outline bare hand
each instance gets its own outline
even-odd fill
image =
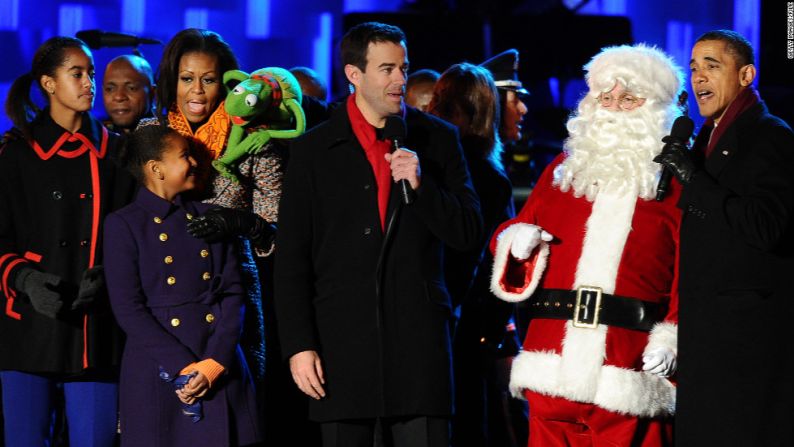
[[[209,381],[207,377],[198,371],[196,376],[192,377],[182,389],[176,391],[177,395],[182,402],[187,404],[191,404],[206,394],[209,389]]]
[[[183,390],[177,390],[176,392],[177,396],[182,403],[189,405],[191,405],[199,399],[196,397],[185,394]]]
[[[421,169],[419,164],[419,160],[416,153],[404,148],[400,148],[393,152],[385,154],[386,161],[390,163],[393,180],[397,182],[403,179],[407,180],[414,191],[418,189],[420,185],[421,175]]]
[[[312,350],[298,352],[292,356],[289,361],[291,373],[294,381],[301,391],[318,401],[326,395],[322,385],[325,384],[323,371],[320,358],[317,352]]]

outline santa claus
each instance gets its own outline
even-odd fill
[[[675,386],[670,378],[676,367],[677,311],[677,255],[680,212],[675,205],[681,188],[675,181],[664,201],[654,201],[660,168],[652,159],[663,150],[662,138],[668,133],[672,122],[681,112],[676,103],[683,79],[680,69],[659,49],[641,45],[606,48],[584,67],[589,90],[566,125],[570,135],[561,154],[547,167],[518,217],[501,225],[490,245],[495,257],[491,288],[498,297],[512,303],[529,299],[530,321],[522,351],[515,359],[511,374],[511,391],[528,399],[530,410],[530,446],[666,446],[671,438],[671,418],[675,403]]]

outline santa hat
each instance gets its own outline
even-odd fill
[[[618,79],[623,81],[629,91],[639,97],[663,103],[673,103],[677,99],[683,84],[683,77],[680,67],[667,55],[656,47],[638,44],[633,46],[625,45],[605,48],[583,67],[586,72],[585,78],[590,90],[589,95],[595,97],[604,92],[611,91]]]

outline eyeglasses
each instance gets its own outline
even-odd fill
[[[619,108],[623,110],[631,110],[640,105],[644,99],[636,97],[630,94],[624,93],[617,97],[616,97],[609,93],[602,93],[596,98],[602,107],[610,107],[617,101]]]

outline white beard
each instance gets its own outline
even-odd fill
[[[589,94],[580,103],[576,114],[569,119],[567,126],[570,135],[563,145],[567,156],[554,172],[554,183],[565,193],[572,188],[576,197],[584,196],[592,202],[600,191],[617,195],[632,194],[646,200],[655,196],[661,166],[651,160],[662,150],[662,139],[668,132],[673,119],[680,113],[673,107],[661,107],[649,99],[641,106],[631,111],[615,111],[605,110]]]

